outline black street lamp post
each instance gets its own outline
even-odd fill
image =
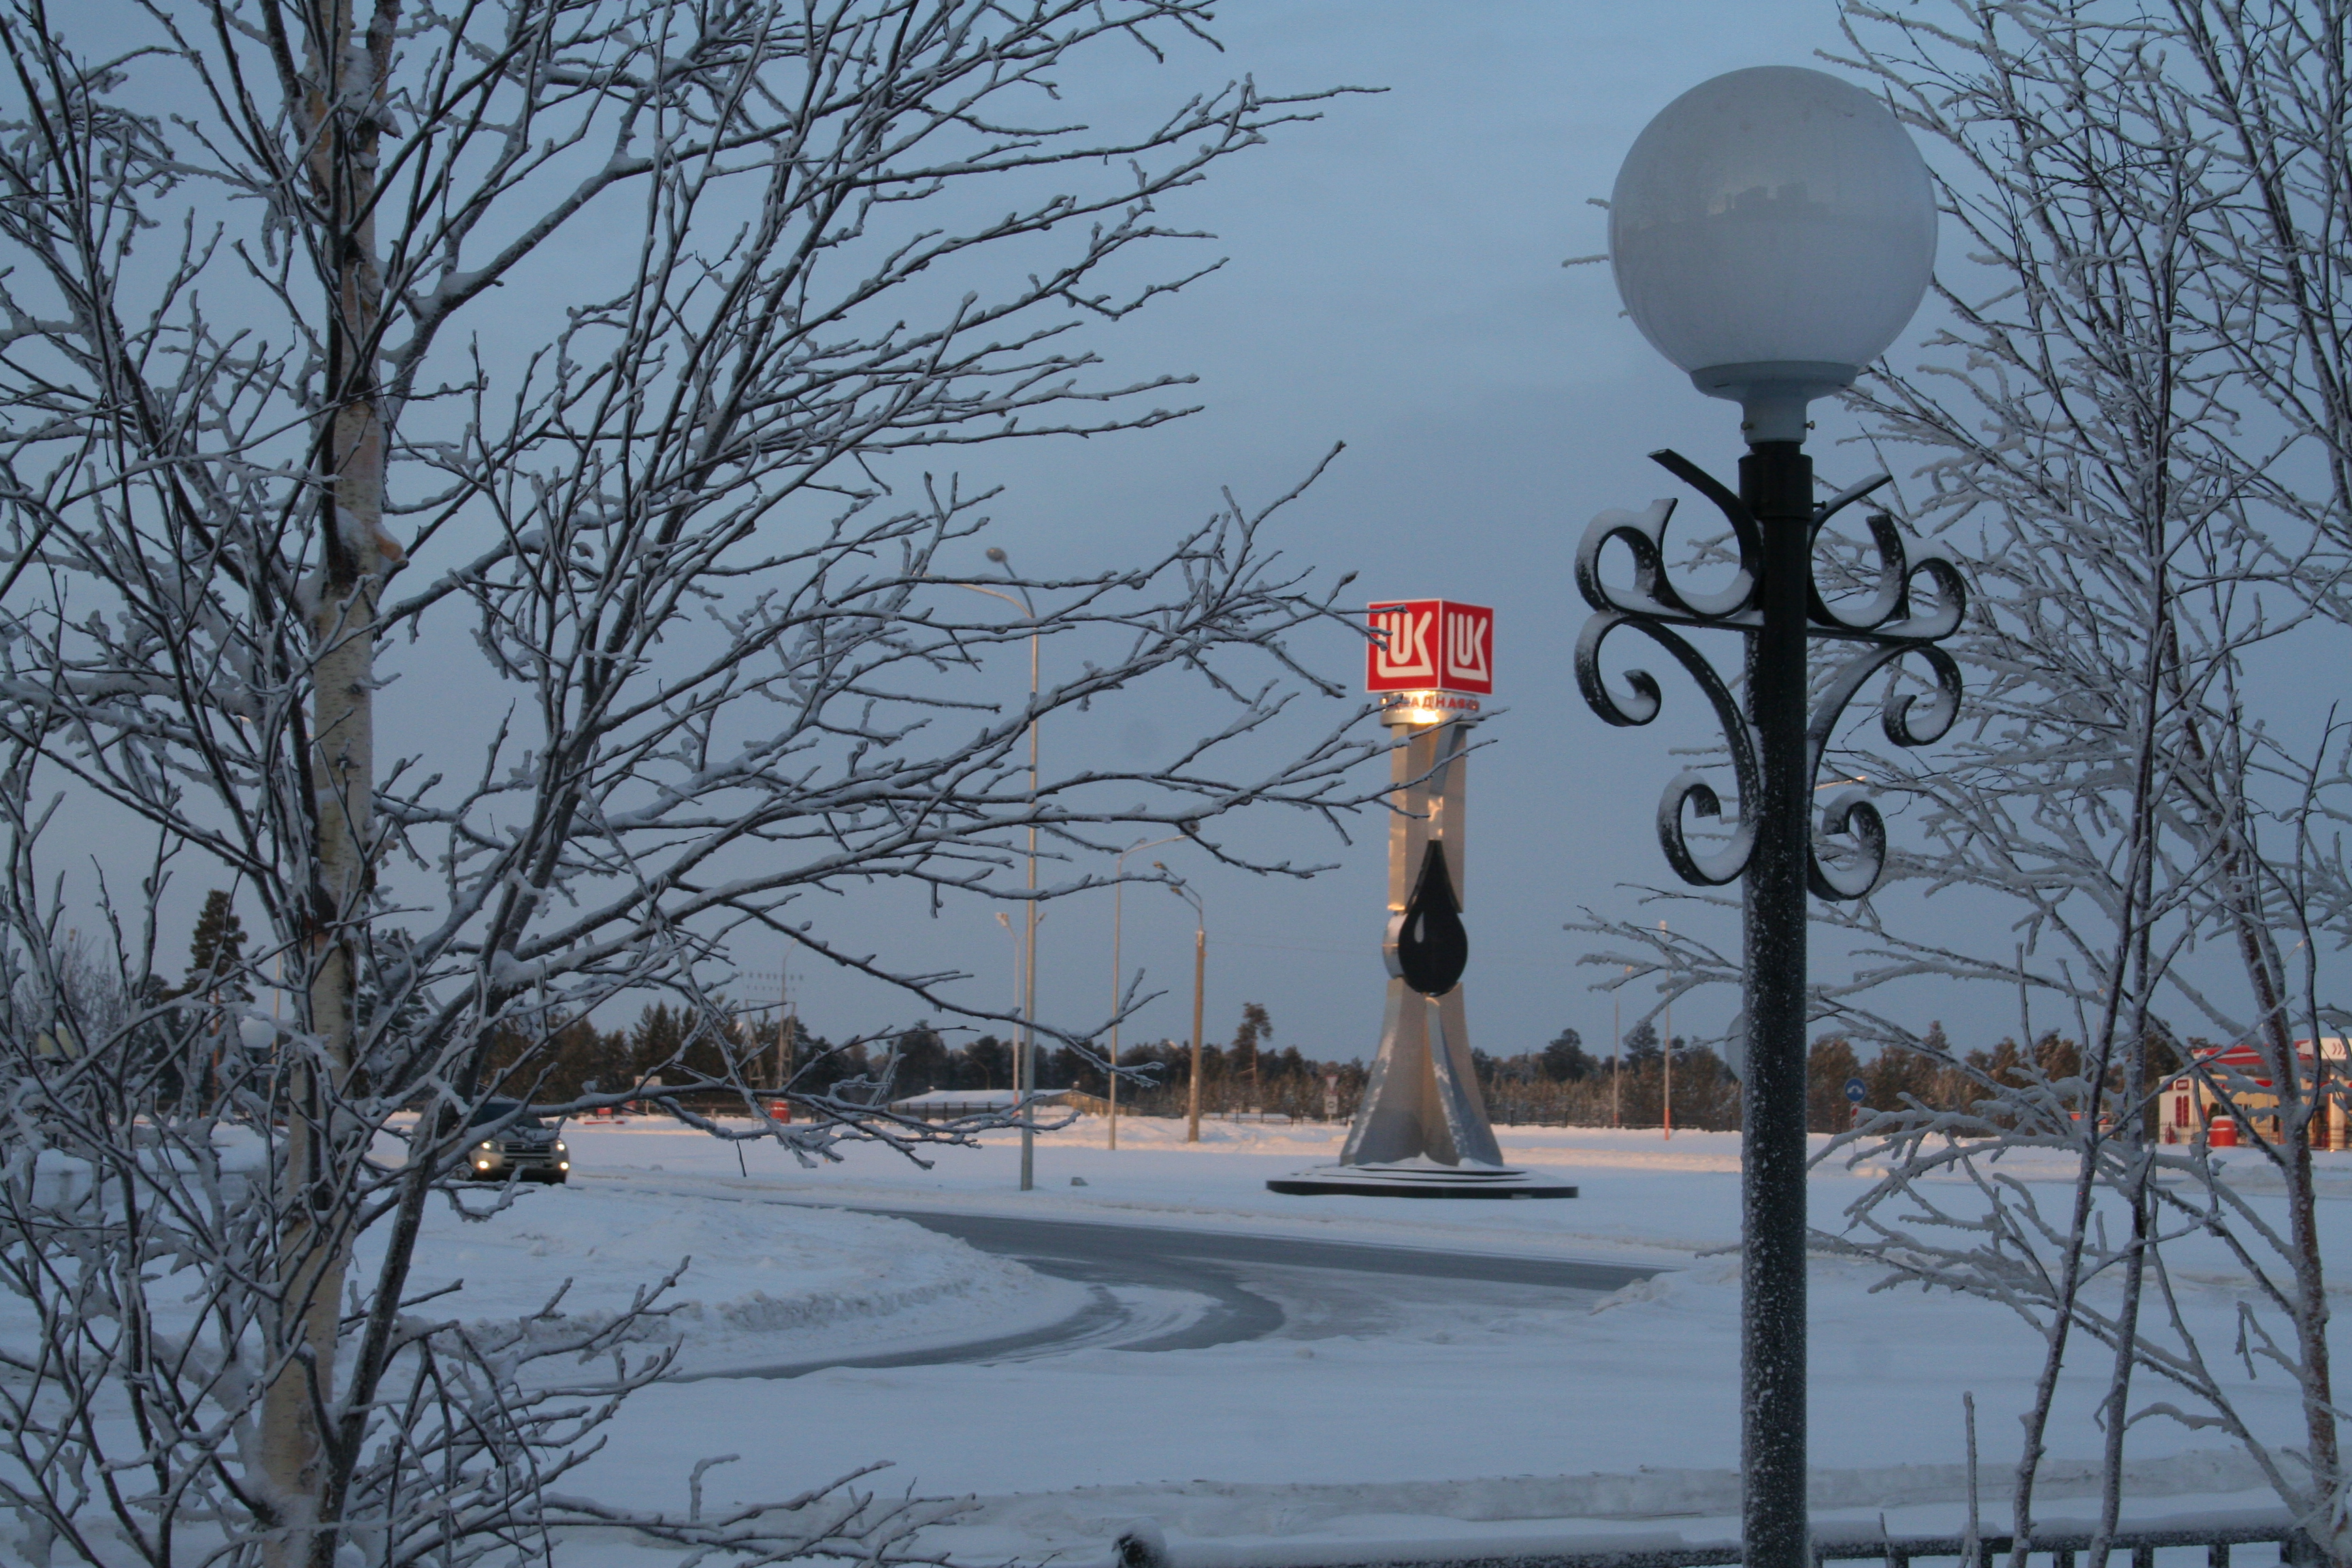
[[[1718,795],[1690,771],[1668,784],[1656,817],[1664,853],[1685,881],[1716,887],[1744,878],[1742,1461],[1747,1568],[1809,1568],[1811,1553],[1806,1506],[1806,897],[1862,898],[1884,865],[1885,825],[1862,790],[1838,789],[1822,810],[1822,831],[1858,841],[1843,862],[1817,853],[1810,822],[1816,773],[1843,710],[1873,675],[1916,653],[1933,684],[1925,700],[1890,678],[1882,714],[1887,740],[1907,747],[1939,738],[1958,716],[1959,670],[1937,643],[1959,626],[1965,597],[1958,569],[1937,552],[1909,559],[1890,519],[1870,516],[1876,569],[1823,582],[1815,566],[1817,539],[1830,517],[1885,482],[1884,474],[1817,504],[1804,439],[1808,403],[1846,384],[1892,343],[1922,299],[1934,262],[1936,212],[1927,173],[1906,133],[1876,99],[1828,75],[1794,68],[1759,68],[1714,79],[1675,100],[1643,131],[1620,174],[1611,206],[1611,263],[1629,314],[1651,342],[1708,394],[1740,401],[1748,450],[1736,494],[1672,451],[1653,458],[1714,503],[1730,527],[1738,571],[1722,592],[1687,593],[1669,578],[1664,537],[1675,502],[1597,517],[1578,552],[1578,586],[1593,610],[1576,651],[1579,687],[1597,715],[1613,725],[1643,725],[1659,711],[1661,687],[1646,670],[1627,670],[1625,696],[1609,689],[1599,652],[1612,631],[1631,626],[1670,654],[1708,697],[1722,728],[1739,800],[1727,844],[1709,854],[1685,839],[1685,815],[1723,819]],[[1735,630],[1746,640],[1742,702],[1680,628]],[[1807,658],[1812,641],[1843,642],[1851,650],[1816,691]],[[1613,542],[1633,557],[1632,586],[1603,583],[1601,558]],[[1912,586],[1925,576],[1933,603],[1915,606]]]

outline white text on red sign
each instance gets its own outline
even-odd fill
[[[1494,611],[1489,607],[1438,599],[1379,602],[1369,606],[1370,624],[1376,636],[1368,642],[1366,686],[1370,691],[1433,690],[1485,695],[1493,693]]]

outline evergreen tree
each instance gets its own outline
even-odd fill
[[[639,1075],[658,1074],[677,1057],[685,1038],[685,1016],[673,1010],[664,1002],[646,1006],[629,1037],[632,1072]],[[677,1075],[674,1068],[669,1076],[674,1082]]]
[[[1049,1054],[1040,1050],[1040,1089],[1068,1089],[1097,1096],[1108,1094],[1108,1084],[1100,1068],[1076,1047],[1065,1045],[1057,1047]]]
[[[1815,1041],[1809,1051],[1807,1068],[1807,1121],[1810,1132],[1836,1132],[1845,1131],[1853,1122],[1852,1109],[1844,1092],[1847,1080],[1862,1076],[1860,1062],[1849,1040],[1841,1036],[1828,1036]]]
[[[1261,1039],[1271,1038],[1274,1029],[1267,1009],[1258,1002],[1244,1002],[1242,1011],[1242,1019],[1236,1030],[1229,1054],[1236,1074],[1246,1070],[1254,1097],[1259,1092],[1259,1049]]]
[[[1725,1062],[1706,1046],[1690,1047],[1683,1037],[1675,1039],[1675,1063],[1673,1089],[1674,1117],[1675,1127],[1711,1131],[1735,1131],[1740,1127],[1740,1093],[1738,1084]]]
[[[2003,1038],[1995,1047],[1986,1061],[1987,1073],[1998,1083],[2008,1085],[2021,1084],[2028,1080],[2023,1069],[2023,1054],[2013,1038]]]
[[[896,1068],[889,1093],[893,1099],[908,1098],[949,1086],[952,1066],[948,1049],[939,1034],[926,1023],[919,1023],[916,1026],[901,1033],[895,1041]]]
[[[1566,1028],[1545,1047],[1540,1058],[1543,1076],[1548,1081],[1563,1082],[1581,1081],[1592,1073],[1596,1065],[1582,1047],[1580,1035],[1575,1028]]]
[[[2079,1077],[2084,1068],[2081,1051],[2077,1043],[2061,1037],[2054,1030],[2047,1033],[2036,1042],[2033,1054],[2035,1060],[2048,1078],[2054,1080]]]
[[[1657,1030],[1652,1023],[1644,1019],[1625,1033],[1622,1043],[1625,1066],[1630,1070],[1639,1070],[1659,1061],[1664,1054]]]
[[[207,893],[193,933],[187,978],[178,994],[199,994],[221,1001],[247,1001],[252,997],[241,976],[246,933],[227,891],[215,889]]]
[[[959,1066],[957,1088],[982,1091],[1010,1089],[1012,1075],[1012,1050],[1009,1045],[992,1035],[982,1035],[957,1053]]]
[[[804,1092],[828,1092],[848,1080],[870,1080],[873,1070],[864,1042],[854,1041],[836,1047],[814,1033],[803,1036],[800,1055],[801,1065],[793,1087]],[[861,1088],[853,1097],[862,1100],[866,1090]]]
[[[1932,1105],[1937,1086],[1936,1063],[1915,1049],[1895,1045],[1884,1046],[1863,1076],[1867,1088],[1865,1103],[1874,1110],[1906,1110],[1911,1099]]]
[[[629,1083],[632,1054],[629,1037],[620,1031],[598,1031],[589,1020],[582,1017],[558,1029],[550,1041],[556,1066],[551,1088],[566,1096],[587,1093],[592,1083],[601,1092],[619,1092]]]

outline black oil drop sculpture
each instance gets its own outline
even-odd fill
[[[1404,910],[1395,949],[1402,976],[1409,987],[1426,997],[1441,996],[1457,985],[1467,965],[1467,938],[1440,845],[1430,844],[1419,878]]]

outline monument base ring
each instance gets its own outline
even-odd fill
[[[1288,1177],[1267,1181],[1269,1191],[1290,1195],[1342,1195],[1506,1200],[1577,1197],[1577,1186],[1546,1180],[1520,1169],[1472,1163],[1450,1165],[1420,1159],[1406,1161],[1315,1167]]]

